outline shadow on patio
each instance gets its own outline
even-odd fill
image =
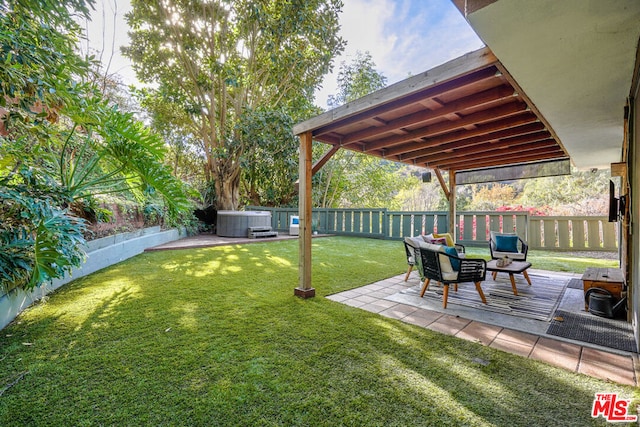
[[[624,384],[637,385],[637,375],[638,361],[635,342],[628,323],[621,321],[612,321],[585,313],[581,275],[530,269],[529,273],[533,284],[529,287],[523,277],[517,277],[518,297],[513,296],[508,277],[499,275],[494,282],[489,275],[482,285],[488,305],[482,305],[473,284],[460,284],[458,292],[450,291],[447,309],[442,309],[442,289],[432,282],[424,297],[420,298],[420,279],[414,270],[408,281],[404,283],[404,274],[364,286],[329,296],[331,300],[440,332],[476,342],[524,357],[543,361],[565,369]],[[555,333],[563,330],[562,323],[576,315],[583,332],[573,338],[590,339],[590,331],[597,336],[596,329],[607,329],[607,320],[614,326],[607,331],[615,336],[607,341],[600,341],[601,345],[560,336]]]

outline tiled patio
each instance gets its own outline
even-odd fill
[[[412,287],[419,283],[419,279],[413,276],[408,282],[404,282],[404,274],[385,280],[329,296],[331,300],[389,317],[445,334],[451,335],[524,357],[542,361],[568,370],[626,385],[638,385],[638,355],[634,353],[626,353],[593,345],[566,340],[545,334],[548,323],[506,316],[489,315],[484,322],[482,310],[465,309],[450,303],[446,309],[425,303],[404,303],[397,295],[402,291]],[[563,280],[568,280],[570,276],[565,275]]]

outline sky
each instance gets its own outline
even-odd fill
[[[413,75],[420,73],[471,51],[481,48],[483,44],[450,0],[343,0],[344,6],[340,16],[341,28],[340,34],[347,44],[342,55],[334,59],[333,73],[325,77],[321,88],[316,91],[315,104],[325,109],[328,96],[337,92],[337,73],[342,62],[350,63],[357,51],[370,53],[378,71],[387,78],[387,83],[392,84]],[[92,22],[87,25],[88,40],[84,45],[85,49],[103,52],[102,59],[106,65],[110,59],[109,72],[120,74],[125,84],[136,84],[136,78],[129,61],[120,55],[119,46],[128,45],[127,26],[123,16],[131,7],[128,0],[97,0]]]

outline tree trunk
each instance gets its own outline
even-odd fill
[[[215,189],[217,198],[216,203],[217,210],[237,210],[239,202],[240,186],[240,169],[236,162],[218,162],[218,171],[215,182]]]

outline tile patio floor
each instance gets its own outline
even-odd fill
[[[465,308],[450,302],[446,310],[419,297],[402,295],[401,291],[419,285],[419,279],[414,271],[408,282],[404,282],[404,274],[364,286],[328,296],[328,299],[442,333],[454,336],[524,357],[542,361],[568,370],[626,385],[638,386],[638,353],[629,353],[565,339],[545,334],[549,323],[486,312],[482,310]],[[582,303],[582,290],[575,290],[574,296],[568,288],[559,308],[575,307]],[[571,277],[581,277],[573,275],[563,275],[562,279],[567,280]],[[543,272],[548,275],[554,275],[559,273]]]

